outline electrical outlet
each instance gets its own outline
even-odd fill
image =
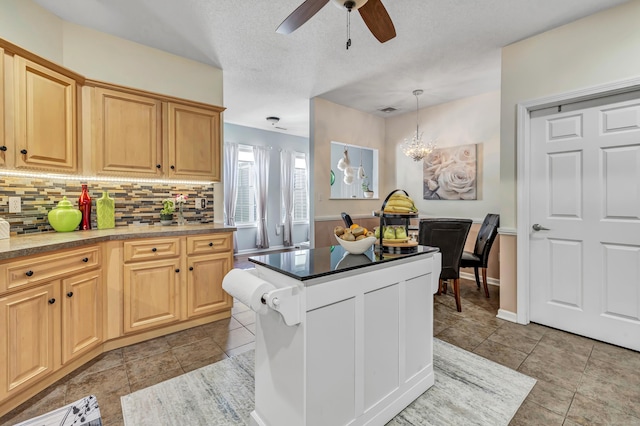
[[[206,209],[207,202],[206,198],[196,198],[195,201],[195,208],[198,210]]]
[[[20,213],[21,211],[21,197],[9,197],[9,213]]]

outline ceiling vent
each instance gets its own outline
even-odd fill
[[[384,107],[386,108],[379,109],[379,111],[387,113],[391,113],[392,112],[397,111],[397,109],[392,107]]]

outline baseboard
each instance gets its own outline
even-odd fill
[[[512,312],[501,309],[499,309],[497,314],[496,317],[510,322],[517,323],[517,314]]]
[[[470,273],[464,272],[461,271],[459,274],[461,278],[473,281],[475,282],[475,277],[474,273]],[[499,286],[500,284],[500,280],[495,278],[489,277],[487,277],[487,283],[488,285],[492,285]]]

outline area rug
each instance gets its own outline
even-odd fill
[[[17,424],[14,426],[102,426],[101,416],[96,397],[94,395],[90,395],[72,403],[35,418]]]
[[[392,426],[409,425],[507,425],[536,382],[534,379],[440,340],[434,338],[434,362],[435,384],[387,424]],[[228,425],[248,425],[250,413],[254,407],[254,351],[249,351],[122,397],[121,401],[125,426]]]

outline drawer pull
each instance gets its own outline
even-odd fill
[[[213,246],[213,242],[211,242],[208,244],[210,248],[211,247]]]
[[[189,271],[193,271],[194,269],[192,265],[190,268],[189,266]]]
[[[28,271],[24,274],[28,277],[29,277],[33,276],[34,272],[30,270]]]
[[[54,304],[56,300],[55,298],[52,298],[48,300],[49,305],[50,304]]]
[[[86,257],[82,259],[83,260],[81,261],[86,263],[90,260],[88,259],[90,258]]]
[[[156,168],[159,169],[161,168],[161,164],[156,164]]]
[[[152,252],[156,252],[157,250],[158,249],[154,247],[153,249],[152,247]]]
[[[0,151],[5,152],[7,151],[7,147],[3,145],[4,146],[0,146]]]
[[[68,292],[67,295],[67,297],[71,298],[73,296],[73,292]]]
[[[175,269],[176,274],[177,273],[181,272],[180,271],[179,267],[178,269]]]
[[[21,154],[25,155],[29,152],[25,149],[22,149],[20,152]]]
[[[173,165],[170,166],[171,170],[175,170],[175,166]]]

